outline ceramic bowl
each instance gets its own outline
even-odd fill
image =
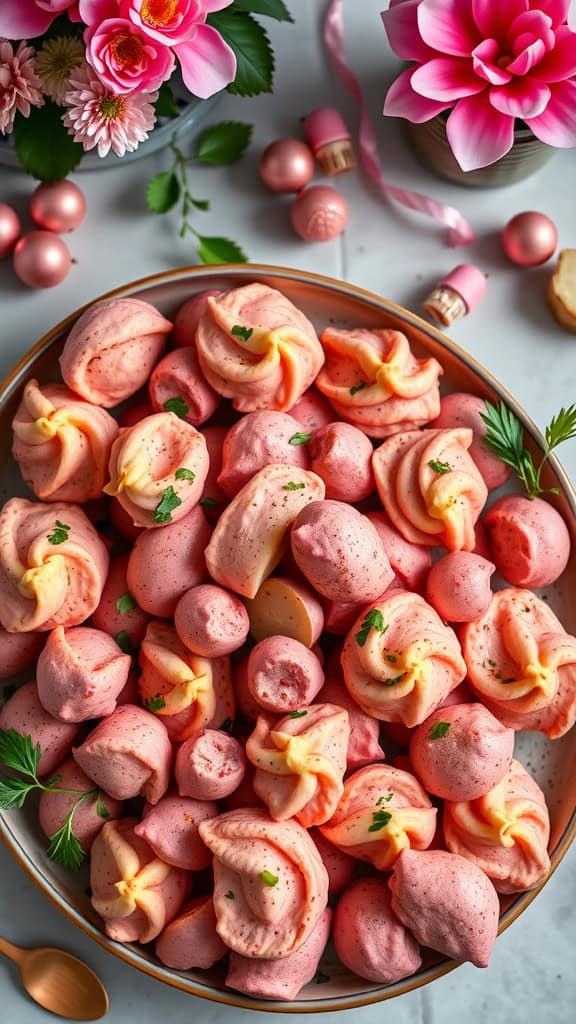
[[[492,400],[504,399],[525,428],[527,446],[536,454],[544,442],[531,420],[508,392],[484,368],[446,336],[415,315],[385,299],[348,284],[301,271],[254,265],[226,267],[197,267],[168,272],[131,283],[101,298],[135,295],[152,303],[170,318],[187,298],[204,289],[226,290],[257,279],[282,291],[321,329],[329,322],[345,327],[391,327],[405,331],[417,353],[436,356],[444,367],[443,390],[468,390]],[[176,972],[163,966],[154,956],[153,948],[134,944],[120,945],[107,938],[87,895],[88,870],[72,875],[46,859],[46,846],[33,806],[0,814],[0,833],[16,859],[44,893],[79,927],[105,948],[133,966],[173,986],[211,1000],[255,1010],[286,1012],[326,1012],[352,1008],[398,996],[428,983],[457,967],[458,963],[429,954],[418,973],[386,988],[370,983],[348,972],[328,950],[320,968],[329,981],[308,985],[292,1003],[255,1000],[225,988],[223,967],[207,971]],[[576,728],[554,743],[539,733],[518,733],[515,752],[544,789],[551,815],[551,854],[553,871],[563,857],[576,833]],[[18,364],[0,388],[0,502],[15,494],[28,495],[10,454],[11,436],[10,425],[25,380],[32,375],[45,382],[57,377],[57,360],[67,333],[80,313],[79,309],[45,335]],[[569,632],[576,633],[576,555],[560,580],[544,594]],[[568,525],[576,552],[576,494],[555,456],[551,456],[543,485],[558,487],[560,494],[553,500]],[[513,923],[542,889],[542,885],[530,892],[502,900],[500,932]]]

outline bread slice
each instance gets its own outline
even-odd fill
[[[576,333],[576,249],[565,249],[560,251],[557,266],[550,281],[547,296],[550,307],[557,321],[568,330]]]

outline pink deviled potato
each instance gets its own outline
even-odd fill
[[[384,878],[361,878],[351,883],[341,896],[335,912],[333,934],[336,951],[342,963],[359,976],[381,984],[391,984],[414,973],[421,965],[420,947],[410,932],[401,922],[392,909],[390,891]]]
[[[508,582],[518,587],[541,587],[555,582],[565,569],[570,555],[570,536],[566,524],[559,513],[548,502],[538,498],[532,500],[518,495],[508,495],[495,502],[483,519],[496,568]]]
[[[196,352],[193,346],[175,349],[163,357],[152,372],[148,386],[151,404],[154,412],[172,411],[189,423],[198,426],[210,418],[220,404],[220,396],[213,390],[205,379],[200,369]]]
[[[49,633],[46,643],[37,663],[37,681],[39,697],[45,709],[54,717],[64,721],[80,722],[111,714],[115,709],[118,696],[126,684],[131,664],[131,658],[123,652],[113,638],[101,630],[80,626],[66,629],[60,626]]]
[[[490,578],[496,567],[485,559],[471,552],[455,551],[449,553],[434,563],[428,575],[426,589],[426,598],[443,619],[452,622],[470,622],[485,614],[490,605],[492,594],[490,586]]]
[[[275,411],[250,412],[237,421],[226,434],[222,451],[222,466],[218,479],[218,484],[229,498],[233,498],[244,485],[260,470],[271,464],[293,465],[303,469],[309,469],[309,460],[306,445],[291,443],[291,439],[297,439],[301,428],[299,423],[291,414]]]
[[[485,401],[479,396],[462,392],[453,392],[442,397],[440,404],[440,414],[428,425],[433,428],[453,428],[462,427],[472,429],[474,437],[469,451],[489,490],[494,490],[504,484],[510,475],[510,467],[500,460],[486,445],[483,440],[488,428],[481,417],[486,411]]]

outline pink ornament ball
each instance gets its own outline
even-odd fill
[[[504,252],[511,261],[519,266],[528,267],[538,266],[544,263],[552,256],[556,249],[558,241],[558,234],[557,229],[553,221],[545,215],[536,211],[527,211],[515,215],[505,226],[501,235],[501,241]]]
[[[14,247],[21,233],[21,226],[19,218],[13,209],[4,203],[0,203],[0,259],[10,254]]]
[[[58,233],[68,232],[77,228],[85,218],[86,212],[86,199],[79,187],[69,180],[66,179],[49,183],[41,183],[32,194],[29,205],[30,214],[35,224],[41,229]]]
[[[32,288],[47,288],[55,286],[65,279],[71,267],[71,259],[69,249],[58,235],[47,231],[34,231],[19,239],[14,250],[13,259],[14,270],[22,282]]]
[[[306,144],[296,139],[280,139],[269,145],[262,153],[259,164],[259,171],[261,179],[268,189],[277,193],[291,193],[298,192],[306,186],[313,176],[314,170],[314,159],[311,151]]]
[[[295,199],[291,211],[291,220],[294,231],[305,241],[319,242],[332,240],[338,236],[344,231],[348,217],[348,208],[344,197],[331,187],[318,185],[308,188]]]

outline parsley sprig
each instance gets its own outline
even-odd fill
[[[369,611],[362,623],[360,629],[355,635],[356,642],[359,646],[363,647],[367,641],[369,633],[372,628],[376,629],[379,633],[384,634],[389,626],[384,623],[382,612],[379,609],[375,608]]]
[[[562,443],[576,437],[576,404],[561,409],[545,429],[545,451],[539,463],[535,466],[532,456],[524,446],[524,432],[520,422],[501,400],[497,406],[486,400],[486,412],[480,414],[488,428],[483,441],[498,458],[513,469],[523,485],[529,498],[533,499],[542,494],[559,494],[558,489],[553,487],[546,489],[541,486],[541,473],[550,453]]]
[[[52,545],[58,545],[68,540],[71,527],[63,523],[58,518],[55,522],[54,530],[47,538]]]
[[[22,808],[28,795],[33,791],[70,794],[77,797],[70,809],[60,829],[50,836],[47,853],[50,859],[72,870],[76,870],[87,854],[73,830],[73,817],[78,806],[89,798],[96,798],[96,811],[102,818],[109,818],[109,813],[104,805],[102,791],[97,787],[87,790],[70,789],[58,786],[61,776],[55,776],[42,783],[37,776],[42,752],[40,744],[34,744],[31,736],[22,734],[11,728],[7,730],[0,730],[0,761],[8,768],[18,772],[25,777],[9,776],[0,780],[0,809]]]

